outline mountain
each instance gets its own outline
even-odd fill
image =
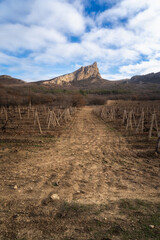
[[[67,85],[72,85],[73,82],[73,86],[76,83],[80,83],[78,82],[83,81],[89,79],[93,81],[91,82],[98,81],[101,79],[102,79],[96,62],[95,62],[91,65],[87,66],[83,67],[83,66],[77,70],[71,73],[67,74],[57,77],[54,78],[46,81],[41,81],[42,84],[49,85],[62,85],[60,86]]]
[[[152,73],[145,75],[134,76],[130,79],[125,79],[113,81],[107,80],[102,78],[99,72],[99,70],[96,62],[91,65],[82,67],[75,71],[71,73],[56,77],[49,80],[37,81],[28,83],[22,80],[6,75],[0,75],[0,104],[28,104],[28,99],[32,99],[32,102],[37,103],[43,102],[44,103],[58,101],[54,99],[64,98],[69,99],[75,93],[80,93],[86,97],[86,99],[92,99],[92,97],[96,97],[102,95],[109,99],[132,99],[151,100],[160,99],[160,72],[156,73]],[[62,96],[59,96],[59,92],[63,94]],[[69,98],[68,93],[71,94]]]
[[[12,77],[7,75],[0,75],[0,84],[5,85],[11,85],[24,84],[25,82],[25,81],[15,78]]]
[[[135,76],[131,77],[133,78],[114,81],[107,80],[102,78],[101,76],[96,62],[95,62],[91,65],[87,66],[83,66],[77,70],[71,73],[60,76],[47,80],[38,81],[30,83],[26,83],[25,81],[6,75],[0,75],[0,85],[10,86],[15,85],[21,85],[25,84],[30,85],[34,84],[35,85],[40,85],[38,84],[48,87],[69,88],[74,89],[72,88],[81,89],[93,89],[98,88],[96,89],[112,88],[117,89],[115,88],[121,87],[123,88],[127,86],[127,88],[133,87],[138,88],[135,86],[140,85],[147,85],[143,87],[147,88],[148,84],[152,84],[155,85],[160,84],[160,72],[156,73],[151,73],[144,75],[139,75]]]
[[[145,75],[141,75],[133,76],[129,81],[130,83],[141,84],[145,84],[149,83],[152,84],[152,83],[156,84],[160,84],[160,72],[156,73],[150,73]]]

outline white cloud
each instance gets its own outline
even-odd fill
[[[23,76],[29,80],[29,75],[36,80],[42,76],[50,76],[51,74],[49,67],[53,67],[53,74],[58,73],[57,66],[61,67],[60,73],[67,69],[63,67],[67,65],[72,69],[76,66],[89,64],[97,60],[101,73],[109,79],[121,78],[125,78],[134,74],[146,73],[152,71],[160,71],[159,65],[160,49],[159,51],[160,41],[159,27],[160,21],[160,4],[159,0],[113,0],[97,0],[101,4],[115,4],[113,7],[99,14],[92,16],[85,12],[85,5],[90,3],[83,0],[27,0],[3,0],[0,4],[0,50],[4,53],[0,53],[0,63],[12,65],[8,69],[17,72],[24,72]],[[29,54],[23,58],[13,57],[29,49]],[[72,42],[73,37],[78,38],[79,42]],[[125,17],[127,20],[121,22]],[[115,71],[116,75],[113,75]]]
[[[40,0],[7,0],[0,2],[0,22],[3,23],[7,22],[12,23],[17,23],[31,26],[32,25],[44,26],[50,29],[55,29],[59,31],[65,32],[77,35],[82,34],[85,29],[85,20],[82,13],[83,8],[79,2],[72,4],[68,2],[70,1],[64,0],[44,0],[46,1]]]
[[[78,35],[84,32],[85,28],[85,22],[83,17],[81,13],[75,7],[75,6],[65,1],[60,0],[53,0],[55,1],[49,0],[42,1],[36,0],[34,0],[32,6],[30,13],[30,14],[27,15],[25,22],[31,24],[36,24],[47,27],[48,28],[53,28],[66,33],[70,33],[76,35]]]
[[[0,25],[1,36],[0,49],[12,51],[17,51],[22,48],[25,49],[35,50],[46,47],[48,43],[52,43],[53,44],[56,42],[65,42],[66,40],[65,36],[64,36],[59,32],[58,32],[54,29],[49,29],[39,26],[32,25],[30,27],[19,24],[2,24],[4,25]]]
[[[12,0],[2,0],[2,2],[0,2],[0,22],[3,23],[7,22],[21,23],[25,18],[25,17],[29,12],[33,1],[31,0]]]
[[[6,0],[0,4],[0,26],[1,36],[0,49],[12,51],[16,51],[22,48],[27,49],[36,50],[40,48],[47,48],[49,42],[52,44],[65,42],[69,34],[77,35],[82,34],[85,30],[85,19],[80,11],[77,10],[74,5],[62,0],[45,0],[47,1],[39,0],[33,0],[31,5],[27,2],[22,0],[24,4],[18,4],[19,0]]]
[[[134,16],[134,15],[148,6],[148,2],[151,0],[140,0],[142,1],[136,0],[120,0],[122,1],[118,1],[116,5],[112,8],[105,11],[98,16],[97,21],[99,24],[103,23],[107,21],[110,21],[114,22],[120,19],[124,18],[129,17],[129,18]]]
[[[64,43],[59,43],[52,45],[49,46],[44,52],[36,53],[32,54],[31,56],[34,58],[35,62],[46,63],[56,64],[59,63],[70,63],[77,59],[79,57],[83,55],[83,49],[80,43],[70,43],[66,42]]]
[[[11,64],[12,62],[17,63],[19,61],[16,57],[8,56],[8,55],[1,52],[0,53],[0,64]]]
[[[101,74],[102,78],[109,80],[122,80],[127,79],[125,74],[102,74],[102,76]]]
[[[34,60],[32,59],[20,58],[22,59],[16,58],[18,57],[8,56],[8,55],[1,52],[0,53],[0,64],[2,64],[1,71],[6,69],[3,66],[3,64],[7,65],[7,68],[8,74],[21,79],[25,80],[29,82],[36,80],[42,80],[49,79],[53,77],[58,76],[60,73],[61,72],[53,73],[52,69],[49,69],[48,67],[47,71],[40,66],[35,64]],[[0,72],[0,75],[4,73]]]
[[[152,59],[148,61],[143,61],[137,64],[131,65],[133,64],[126,66],[124,66],[120,68],[120,73],[125,74],[129,74],[130,76],[140,74],[145,74],[153,72],[159,72],[160,70],[160,60]]]
[[[131,45],[136,41],[138,40],[137,36],[131,31],[121,27],[117,27],[113,29],[99,28],[94,28],[91,32],[87,33],[83,36],[83,40],[97,43],[101,46],[112,48],[113,47],[119,47],[117,48],[128,46],[126,45]]]

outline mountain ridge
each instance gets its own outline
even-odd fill
[[[128,80],[133,83],[145,84],[146,83],[155,83],[160,84],[160,72],[156,72],[158,73],[150,73],[143,75],[136,75],[130,78],[132,79]]]
[[[136,84],[134,85],[141,84],[160,84],[160,72],[154,73],[150,73],[143,75],[136,75],[127,80],[125,79],[112,81],[112,80],[103,79],[101,76],[96,61],[92,64],[87,66],[83,66],[77,70],[71,73],[66,74],[47,80],[37,81],[28,83],[20,79],[16,78],[6,75],[0,75],[0,84],[3,85],[12,85],[33,84],[37,84],[49,86],[54,87],[54,86],[65,87],[74,87],[79,88],[83,87],[87,88],[94,87],[100,88],[107,87],[109,83],[110,85],[129,84]]]
[[[0,84],[5,85],[19,84],[23,84],[26,83],[26,82],[20,79],[12,77],[8,75],[0,75]]]
[[[53,78],[49,80],[43,81],[41,81],[42,84],[46,84],[53,85],[51,84],[62,85],[67,83],[69,86],[71,82],[76,82],[91,78],[100,79],[102,78],[99,72],[99,70],[96,62],[95,62],[91,65],[87,66],[83,66],[77,70],[71,73],[63,75]]]

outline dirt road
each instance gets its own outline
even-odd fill
[[[44,150],[44,149],[34,152],[11,153],[10,157],[6,157],[5,153],[1,154],[1,178],[0,182],[1,186],[0,193],[1,199],[3,203],[3,211],[5,206],[15,206],[9,210],[12,211],[16,205],[16,208],[25,206],[25,208],[31,204],[38,207],[45,203],[52,196],[62,201],[72,202],[72,201],[84,204],[103,204],[109,201],[127,198],[149,200],[154,202],[158,201],[159,195],[159,162],[151,159],[151,157],[139,157],[138,150],[133,150],[124,137],[112,129],[99,119],[92,114],[93,107],[84,107],[78,111],[72,122],[68,124],[62,134],[51,148]],[[5,213],[1,210],[2,215]]]

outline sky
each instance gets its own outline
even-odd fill
[[[115,80],[129,78],[134,75],[146,74],[152,72],[160,72],[160,0],[60,0],[0,0],[0,75],[8,75],[28,81],[34,81],[50,79],[57,76],[72,72],[82,66],[89,65],[96,61],[102,77],[106,79]]]

